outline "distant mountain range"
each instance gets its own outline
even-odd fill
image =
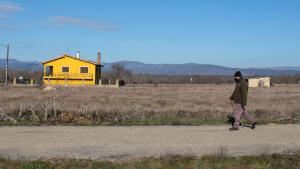
[[[300,71],[300,66],[295,66],[297,67],[271,67],[265,69],[279,70],[291,70]]]
[[[36,61],[33,62],[21,61],[14,59],[9,59],[9,69],[24,70],[31,70],[35,71],[39,70],[43,70],[43,67],[41,63]],[[5,68],[6,63],[6,59],[0,59],[0,67],[1,69]]]
[[[130,70],[135,74],[140,74],[163,75],[226,75],[232,75],[236,70],[240,70],[246,75],[268,76],[289,75],[300,75],[300,66],[296,67],[284,67],[252,68],[233,68],[214,65],[206,64],[187,63],[185,64],[147,64],[139,62],[131,61],[120,61],[115,63],[123,65],[126,69]],[[19,70],[34,70],[34,71],[43,69],[41,62],[27,62],[21,61],[14,59],[9,59],[9,68]],[[110,71],[113,63],[104,63],[103,71]],[[6,59],[0,59],[0,68],[5,68],[6,63]]]
[[[147,64],[139,62],[131,61],[120,61],[115,63],[123,65],[127,69],[132,71],[133,73],[138,74],[164,75],[223,75],[228,76],[226,75],[231,75],[238,70],[242,71],[245,75],[252,76],[268,76],[289,75],[300,75],[300,67],[281,67],[283,68],[278,67],[273,69],[274,68],[233,68],[214,65],[206,64],[187,63],[185,64]],[[104,63],[105,66],[103,70],[106,71],[110,71],[112,63]]]

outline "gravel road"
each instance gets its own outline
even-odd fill
[[[181,126],[162,126],[140,127],[84,127],[62,126],[22,127],[0,127],[0,155],[14,159],[35,159],[40,158],[44,159],[59,158],[104,159],[127,159],[154,156],[155,157],[172,154],[200,156],[211,154],[217,154],[222,151],[233,156],[280,152],[287,151],[295,151],[300,149],[300,125],[267,125],[263,126],[259,126],[254,130],[247,128],[242,128],[240,131],[228,132],[228,126],[201,126],[197,127]]]

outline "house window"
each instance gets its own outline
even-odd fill
[[[80,67],[80,73],[88,73],[88,67]]]
[[[69,73],[69,67],[62,67],[62,72],[65,73]]]
[[[52,76],[53,74],[53,66],[46,66],[46,76]]]

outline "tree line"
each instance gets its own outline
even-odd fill
[[[113,80],[117,79],[122,80],[123,83],[130,84],[220,84],[233,83],[233,78],[230,76],[214,76],[192,75],[153,75],[137,74],[133,74],[132,71],[126,69],[120,64],[112,64],[112,70],[108,72],[102,72],[102,80]],[[32,78],[36,84],[43,84],[43,71],[18,70],[8,70],[8,82],[12,84],[14,78],[22,77],[25,79],[25,83],[29,80]],[[293,76],[275,76],[271,78],[273,83],[277,83],[292,84],[296,83],[300,81],[300,75],[295,75]],[[5,77],[5,69],[0,69],[0,83],[4,83]],[[250,77],[245,77],[248,78]]]

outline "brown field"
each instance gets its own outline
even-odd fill
[[[0,106],[7,114],[14,118],[19,122],[30,122],[34,121],[34,124],[73,124],[96,125],[112,125],[116,124],[125,125],[188,125],[213,124],[222,123],[226,119],[226,115],[232,112],[232,106],[226,101],[234,89],[234,85],[190,85],[131,85],[117,89],[111,88],[83,87],[58,87],[57,90],[45,91],[40,88],[0,88]],[[300,116],[300,85],[275,85],[275,87],[269,88],[253,88],[249,90],[248,106],[247,107],[248,111],[254,114],[260,123],[273,122],[287,122],[292,123],[299,122]]]

